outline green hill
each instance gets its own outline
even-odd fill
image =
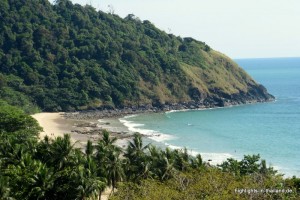
[[[116,15],[97,11],[93,7],[74,4],[67,0],[58,0],[55,5],[51,5],[47,0],[0,0],[0,97],[14,105],[20,106],[28,112],[33,112],[39,109],[46,111],[66,111],[99,108],[105,106],[121,108],[125,106],[151,106],[160,107],[164,105],[173,105],[184,103],[191,108],[204,106],[209,107],[243,103],[267,101],[273,99],[263,86],[258,84],[229,58],[222,54],[212,49],[205,43],[189,38],[178,37],[160,30],[147,20],[142,21],[133,15],[129,15],[123,19]]]

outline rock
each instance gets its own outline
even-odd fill
[[[194,109],[205,108],[222,107],[241,104],[271,101],[275,99],[272,95],[271,96],[261,84],[259,87],[255,86],[250,87],[248,92],[241,91],[235,94],[226,94],[216,89],[210,92],[214,95],[210,96],[202,96],[198,93],[196,89],[191,89],[191,94],[196,97],[197,101],[193,100],[188,102],[174,103],[166,103],[162,104],[161,102],[157,101],[155,103],[151,104],[136,106],[131,106],[116,108],[109,106],[103,106],[97,109],[93,110],[89,110],[77,112],[64,113],[64,117],[67,118],[81,120],[99,119],[104,118],[121,117],[127,115],[143,113],[163,112],[173,110]],[[96,128],[98,124],[94,123],[84,123],[76,126],[79,127],[87,127]],[[109,125],[110,123],[108,122],[104,125]]]

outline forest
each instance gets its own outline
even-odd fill
[[[41,130],[36,120],[19,109],[8,104],[0,100],[0,199],[47,200],[99,199],[105,188],[109,186],[113,189],[110,198],[114,200],[121,199],[143,199],[147,200],[162,199],[188,199],[192,200],[201,199],[259,199],[263,200],[270,199],[300,199],[300,179],[295,177],[285,178],[271,167],[266,166],[266,160],[260,159],[260,155],[247,155],[240,161],[231,158],[217,166],[213,166],[206,162],[202,161],[201,155],[190,156],[186,149],[179,150],[161,149],[150,144],[144,145],[141,135],[136,133],[126,148],[122,149],[115,144],[116,138],[111,137],[108,131],[102,131],[103,138],[95,143],[88,141],[84,149],[76,148],[76,144],[72,143],[69,135],[52,139],[46,137],[39,140],[38,135]],[[274,192],[242,193],[236,191],[243,189],[269,190]]]
[[[75,4],[68,0],[57,0],[54,5],[45,0],[0,0],[0,98],[30,113],[42,111],[67,111],[84,110],[104,107],[113,108],[147,105],[156,106],[175,103],[194,101],[206,106],[222,105],[226,102],[230,102],[239,99],[237,103],[244,103],[249,100],[265,101],[273,98],[262,86],[258,84],[230,59],[224,55],[211,49],[208,45],[192,38],[182,38],[158,29],[148,20],[141,21],[138,17],[130,14],[123,19],[114,14],[97,11],[89,5],[83,6]]]
[[[295,177],[285,178],[270,166],[258,155],[245,155],[241,161],[230,159],[217,166],[213,166],[203,161],[201,155],[193,156],[188,154],[187,149],[177,150],[159,148],[150,144],[144,145],[142,136],[136,133],[125,149],[118,147],[108,131],[102,131],[102,140],[95,142],[88,141],[84,149],[78,148],[71,141],[71,135],[66,135],[52,139],[48,137],[39,139],[39,134],[42,129],[34,119],[28,114],[43,111],[69,111],[93,109],[102,107],[117,108],[146,105],[157,106],[168,104],[193,101],[205,106],[223,106],[230,102],[245,103],[249,101],[267,101],[273,98],[264,87],[258,84],[228,57],[210,48],[206,43],[190,38],[182,38],[158,29],[148,20],[143,21],[131,14],[123,19],[112,13],[97,11],[89,5],[83,6],[75,4],[68,0],[58,0],[52,5],[46,0],[0,0],[0,199],[45,200],[101,199],[101,195],[107,186],[112,188],[110,199],[221,199],[296,199],[300,197],[300,179]],[[266,191],[256,193],[240,192],[240,189],[258,189]]]

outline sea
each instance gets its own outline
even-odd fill
[[[219,164],[231,157],[240,160],[245,155],[259,154],[261,158],[266,160],[269,166],[273,167],[286,177],[291,177],[294,175],[300,178],[300,58],[262,58],[258,59],[239,59],[235,60],[239,65],[259,83],[264,85],[271,94],[275,96],[276,101],[272,102],[243,105],[220,108],[196,110],[173,111],[162,113],[142,114],[129,116],[119,119],[131,132],[138,132],[150,136],[145,139],[145,143],[151,143],[162,148],[181,149],[186,147],[191,155],[195,155],[200,153],[204,160],[213,164]]]

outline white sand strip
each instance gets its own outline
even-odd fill
[[[51,138],[53,138],[64,135],[64,133],[70,133],[70,131],[68,127],[69,126],[67,122],[66,124],[65,121],[66,121],[62,116],[63,113],[38,113],[31,116],[34,118],[35,118],[43,129],[43,132],[40,133],[40,139],[43,139],[46,135]]]

